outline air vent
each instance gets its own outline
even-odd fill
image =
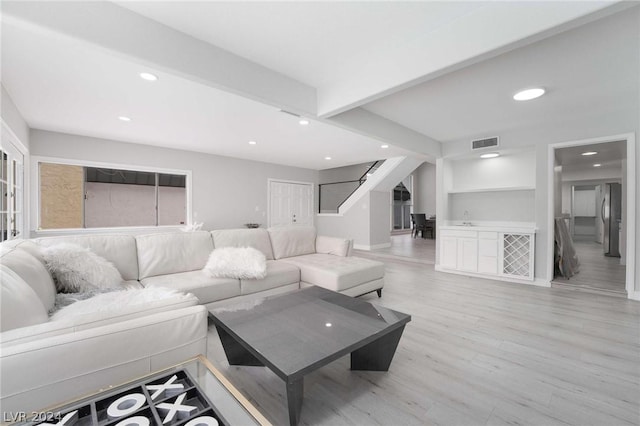
[[[294,113],[289,111],[284,110],[280,110],[280,112],[296,117],[300,118],[300,115]]]
[[[473,140],[472,143],[471,149],[474,150],[488,148],[497,147],[498,145],[498,137],[489,137],[491,138],[486,138],[477,140]]]

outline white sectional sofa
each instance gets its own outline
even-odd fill
[[[206,351],[207,308],[245,299],[264,297],[311,285],[317,285],[355,297],[376,290],[380,296],[383,286],[384,264],[351,256],[350,240],[317,236],[314,228],[304,227],[287,228],[219,230],[138,235],[90,235],[51,237],[2,243],[0,257],[0,279],[2,283],[0,334],[0,403],[4,410],[26,411],[52,404],[171,365]],[[137,306],[58,320],[50,320],[47,313],[53,308],[56,290],[53,280],[42,262],[40,248],[60,243],[73,243],[87,248],[112,263],[120,273],[125,287],[142,288],[165,287],[194,295]],[[242,280],[231,278],[213,278],[201,271],[214,247],[252,247],[262,252],[267,260],[267,274],[264,279]]]

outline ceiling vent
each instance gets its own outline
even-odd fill
[[[497,147],[498,145],[498,141],[499,141],[498,137],[489,137],[491,138],[487,138],[475,140],[474,139],[471,143],[471,149],[474,150]]]

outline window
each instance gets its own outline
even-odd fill
[[[188,223],[188,196],[187,192],[188,172],[170,172],[95,166],[39,162],[38,166],[39,178],[39,229],[109,228],[114,227],[179,226]]]
[[[0,200],[0,241],[21,237],[23,226],[23,199],[24,195],[23,180],[24,170],[23,166],[24,156],[10,143],[6,142],[0,149],[0,189],[1,193]]]

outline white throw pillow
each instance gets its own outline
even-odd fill
[[[93,289],[119,288],[123,280],[121,275],[114,265],[88,249],[75,244],[62,243],[43,248],[43,258],[48,269],[55,279],[59,291],[72,293],[89,291]]]
[[[225,278],[248,279],[262,279],[266,277],[266,257],[262,252],[254,248],[250,247],[234,248],[236,247],[225,247],[213,250],[203,271],[212,277]]]

